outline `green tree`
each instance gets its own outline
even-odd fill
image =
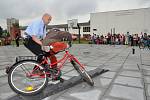
[[[3,30],[2,36],[5,37],[9,35],[10,34],[6,31],[8,30]]]
[[[3,32],[3,30],[1,26],[0,27],[0,38],[2,36]]]

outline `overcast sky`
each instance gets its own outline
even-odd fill
[[[106,11],[122,10],[131,9],[143,8],[150,7],[150,0],[1,0],[0,3],[0,26],[3,26],[1,27],[6,28],[6,18],[10,18],[11,17],[19,19],[21,27],[29,24],[30,23],[34,20],[40,18],[46,12],[52,15],[53,18],[51,24],[62,24],[67,23],[67,20],[70,19],[78,19],[78,22],[86,22],[90,20],[90,13]]]

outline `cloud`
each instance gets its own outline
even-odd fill
[[[27,24],[28,22],[28,21],[41,17],[44,12],[46,3],[47,2],[43,3],[43,0],[23,0],[25,1],[21,0],[1,0],[0,7],[0,20],[6,20],[6,19],[11,17],[19,19],[21,24],[24,25],[22,24]],[[3,23],[0,23],[0,25],[3,25]],[[49,0],[45,0],[47,1]]]
[[[21,19],[19,18],[24,18],[28,16],[31,17],[35,17],[36,15],[36,13],[40,13],[42,9],[41,9],[38,1],[40,0],[23,0],[25,1],[19,0],[8,0],[10,1],[6,0],[2,0],[0,4],[0,9],[3,9],[1,10],[1,14],[0,14],[2,19],[6,19],[8,17],[13,17],[17,18]]]
[[[98,11],[109,11],[120,10],[135,9],[139,8],[150,7],[150,0],[101,0],[101,4],[100,2],[97,10]]]
[[[73,0],[75,1],[69,0],[60,0],[62,1],[58,0],[54,0],[56,1],[50,6],[54,6],[52,7],[57,11],[55,12],[59,12],[58,15],[59,13],[67,17],[70,16],[82,15],[92,12],[97,8],[98,4],[98,0],[93,0],[95,1],[91,0]]]
[[[12,17],[16,18],[20,20],[20,22],[27,23],[32,20],[36,18],[37,18],[41,17],[44,12],[47,12],[53,15],[51,16],[54,16],[54,20],[57,22],[62,20],[65,19],[65,20],[74,16],[80,15],[82,16],[94,11],[97,7],[98,0],[95,0],[93,3],[93,0],[74,0],[76,1],[68,0],[23,0],[25,1],[19,0],[1,0],[0,7],[1,10],[0,11],[1,12],[0,15],[1,16],[0,19],[6,20],[6,18]]]
[[[90,13],[94,12],[105,11],[115,10],[130,9],[145,7],[150,7],[150,0],[73,0],[75,1],[71,0],[1,0],[0,7],[0,27],[1,25],[6,26],[4,23],[6,19],[6,18],[13,17],[19,19],[21,25],[26,25],[32,21],[33,20],[41,17],[45,12],[50,13],[53,17],[52,24],[55,24],[67,22],[67,19],[72,19],[79,18],[80,21],[82,19],[87,21],[91,18],[88,18]]]

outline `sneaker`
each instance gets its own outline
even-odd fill
[[[55,81],[60,80],[61,84],[62,82],[63,84],[64,80],[61,76],[62,74],[60,70],[56,67],[51,69],[54,71],[52,72],[53,74],[52,80]],[[58,72],[59,71],[59,74]],[[56,76],[56,74],[57,74],[57,75]]]

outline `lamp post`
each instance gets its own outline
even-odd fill
[[[79,45],[80,43],[80,27],[78,23],[77,22],[78,31],[79,35],[78,33]]]

